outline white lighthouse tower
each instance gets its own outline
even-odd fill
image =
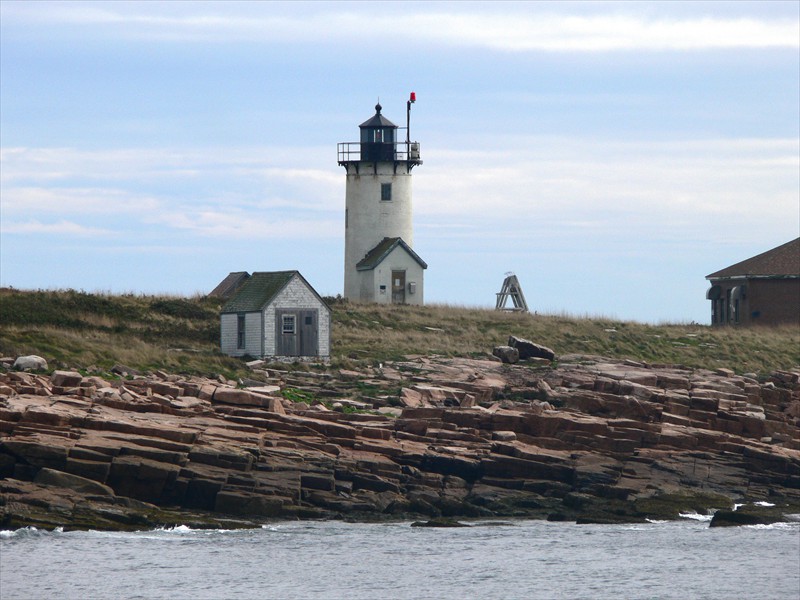
[[[418,142],[411,142],[409,132],[410,108],[416,97],[413,92],[407,104],[406,142],[397,142],[398,127],[381,114],[382,107],[377,103],[375,115],[360,125],[360,141],[338,143],[338,163],[346,169],[345,253],[344,297],[353,301],[423,305],[423,274],[428,265],[413,251],[412,195],[411,169],[421,163]]]

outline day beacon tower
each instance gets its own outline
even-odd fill
[[[410,141],[410,108],[416,98],[413,91],[407,105],[406,142],[397,142],[398,127],[381,114],[382,107],[377,103],[375,115],[360,125],[360,141],[338,143],[338,163],[346,169],[344,297],[352,301],[422,305],[423,301],[423,274],[428,265],[413,251],[412,198],[411,171],[413,167],[421,164],[419,143]]]

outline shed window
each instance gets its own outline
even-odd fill
[[[282,315],[282,334],[295,334],[295,315]]]
[[[392,201],[392,183],[381,183],[381,201]]]
[[[237,349],[245,349],[245,315],[237,315]]]

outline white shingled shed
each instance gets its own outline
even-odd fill
[[[222,307],[220,320],[222,353],[232,356],[249,356],[257,358],[282,357],[311,357],[326,358],[330,356],[331,310],[315,290],[298,271],[281,271],[277,272],[254,272],[241,286],[232,298]]]

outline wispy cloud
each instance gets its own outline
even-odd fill
[[[50,236],[55,235],[71,237],[89,237],[108,236],[113,234],[113,231],[105,229],[87,226],[73,221],[62,220],[54,223],[47,223],[36,220],[29,220],[24,222],[6,221],[5,218],[0,226],[0,233],[5,234],[46,235]]]
[[[467,153],[441,147],[428,150],[437,156],[436,169],[415,170],[415,216],[420,232],[431,231],[440,239],[467,239],[473,236],[506,238],[589,234],[607,236],[635,231],[637,238],[673,238],[724,230],[727,225],[751,222],[753,227],[795,228],[800,195],[800,145],[797,140],[748,139],[665,142],[615,142],[581,138],[523,137],[506,148]],[[328,240],[342,236],[344,201],[344,175],[335,169],[293,167],[291,158],[285,167],[258,165],[251,148],[227,148],[225,152],[119,151],[106,171],[107,152],[43,149],[3,152],[2,208],[6,233],[81,235],[114,231],[129,238],[141,230],[167,235],[171,232],[203,238]],[[160,157],[173,157],[156,169],[142,166]],[[88,167],[91,181],[83,182],[81,172]],[[212,155],[225,155],[218,165]],[[47,168],[42,168],[42,156],[48,157]],[[187,178],[186,171],[200,173]],[[298,149],[297,157],[309,155]]]
[[[268,158],[278,155],[285,161],[292,161],[293,152],[274,153],[270,148],[237,148],[184,151],[171,149],[130,149],[95,151],[67,148],[7,148],[0,151],[3,232],[7,234],[78,236],[116,233],[120,241],[133,239],[145,232],[154,235],[169,235],[170,231],[192,236],[262,240],[291,238],[302,239],[322,238],[341,235],[344,180],[337,171],[292,166],[278,167]],[[314,150],[307,150],[299,154],[307,158]]]
[[[472,45],[508,51],[555,51],[588,52],[652,50],[695,50],[728,48],[800,47],[800,24],[789,21],[782,22],[745,19],[698,18],[692,19],[648,19],[640,17],[619,15],[582,17],[551,14],[542,16],[474,15],[434,15],[421,18],[425,37],[432,40],[434,33],[454,45]],[[440,29],[441,22],[448,22],[448,27]]]
[[[290,4],[258,3],[231,4],[227,3],[68,3],[56,2],[43,9],[42,4],[4,3],[3,15],[11,23],[35,23],[68,26],[99,37],[110,35],[128,38],[190,42],[255,42],[261,44],[313,44],[370,42],[414,46],[420,43],[519,52],[539,51],[558,52],[580,52],[692,50],[739,48],[800,47],[800,22],[791,18],[762,18],[757,14],[735,18],[720,16],[670,16],[641,14],[635,3],[610,5],[604,14],[576,15],[552,5],[534,3],[504,4],[502,11],[481,10],[480,5],[452,3],[431,5],[410,4],[396,5],[381,3],[379,11],[357,10],[350,4],[310,3],[294,10]],[[402,32],[402,36],[387,36],[387,32]]]
[[[39,214],[56,214],[105,215],[122,215],[139,214],[158,210],[160,206],[159,200],[151,196],[127,192],[110,186],[106,187],[82,188],[48,187],[46,173],[37,185],[16,187],[12,186],[3,186],[2,210],[4,215],[9,216]]]
[[[721,214],[732,217],[757,213],[764,218],[780,219],[795,216],[800,196],[800,141],[789,139],[716,140],[673,142],[605,142],[581,138],[543,138],[529,137],[514,144],[515,152],[499,151],[482,154],[440,151],[437,172],[421,174],[415,184],[416,213],[427,216],[444,215],[465,219],[476,216],[507,219],[508,226],[543,218],[578,222],[585,220],[581,215],[592,214],[595,219],[617,215],[636,216],[655,222],[659,216],[696,221],[704,216]]]
[[[148,223],[186,232],[200,237],[229,238],[257,240],[280,239],[303,239],[342,238],[342,219],[310,217],[304,218],[302,213],[298,216],[269,213],[256,214],[238,209],[208,208],[197,210],[186,206],[148,216],[143,220]]]

